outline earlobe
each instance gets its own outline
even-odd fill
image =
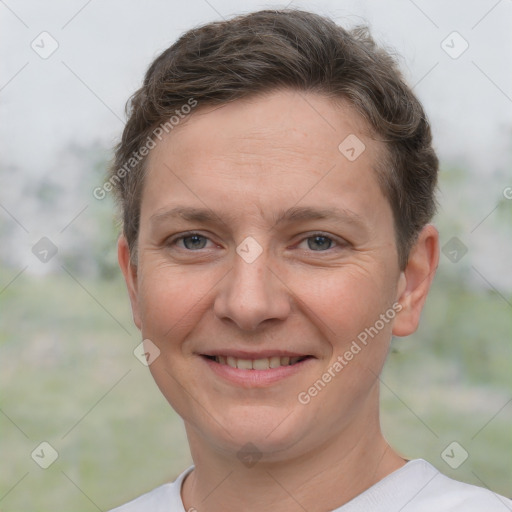
[[[129,245],[124,235],[121,235],[118,240],[118,261],[126,283],[131,304],[132,312],[135,325],[140,329],[141,325],[138,302],[138,291],[137,270],[137,266],[131,262]]]
[[[439,235],[437,230],[434,226],[429,224],[423,228],[410,252],[407,266],[401,273],[398,288],[398,296],[397,301],[401,304],[402,309],[396,318],[393,328],[393,336],[407,336],[415,332],[418,326],[421,313],[438,265],[439,257]]]

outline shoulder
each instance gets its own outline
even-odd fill
[[[433,510],[455,512],[480,512],[486,509],[492,510],[494,512],[508,512],[512,511],[512,501],[487,489],[465,483],[449,478],[438,471],[432,466],[425,461],[421,461],[422,465],[430,466],[432,475],[426,483],[424,488],[418,492],[416,499],[412,500],[410,510],[412,512],[418,510]]]
[[[392,473],[369,489],[348,503],[337,510],[341,512],[387,512],[394,510],[404,512],[480,512],[487,510],[494,512],[512,512],[512,501],[489,490],[454,480],[444,475],[433,466],[424,460],[418,459],[407,462],[405,466]]]
[[[184,510],[181,498],[181,485],[185,477],[192,471],[193,466],[185,471],[172,483],[168,483],[160,486],[147,493],[142,495],[135,499],[121,506],[111,510],[108,512],[145,512],[149,510],[152,512],[166,512],[170,510],[177,512],[182,512]]]
[[[168,504],[173,495],[173,484],[165,484],[121,506],[111,510],[110,512],[140,512],[144,510],[150,510],[155,511],[164,510],[168,510]]]

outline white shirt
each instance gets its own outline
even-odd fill
[[[367,490],[333,512],[512,512],[512,501],[483,488],[456,481],[445,476],[425,460],[417,459],[409,462],[374,485]],[[110,512],[186,512],[181,499],[181,488],[184,478],[193,470],[192,466],[178,477],[174,483],[165,484]]]

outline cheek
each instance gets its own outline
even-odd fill
[[[324,394],[323,398],[334,407],[340,400],[348,408],[350,403],[364,395],[375,382],[375,376],[380,374],[388,352],[393,322],[396,312],[393,308],[395,288],[391,275],[383,272],[369,272],[368,269],[354,266],[331,274],[324,282],[318,281],[316,285],[307,288],[307,294],[316,298],[309,303],[311,307],[321,320],[315,324],[323,329],[323,336],[329,346],[323,366],[329,380],[333,376],[332,394]]]
[[[200,272],[157,263],[151,266],[147,260],[142,273],[143,277],[140,283],[139,292],[139,305],[141,314],[143,338],[151,340],[160,349],[160,355],[150,364],[149,369],[158,387],[171,406],[187,421],[191,420],[190,395],[183,389],[196,389],[201,387],[200,376],[188,370],[192,354],[187,349],[187,336],[196,329],[208,306],[209,295],[218,280],[212,279],[212,271],[207,276]]]
[[[329,354],[323,362],[323,373],[319,373],[318,379],[329,382],[325,392],[312,381],[302,391],[319,395],[315,400],[315,406],[334,411],[343,411],[345,421],[368,396],[375,383],[387,356],[393,322],[397,310],[393,308],[396,284],[391,273],[379,272],[371,272],[364,268],[354,266],[330,274],[329,278],[304,288],[304,300],[318,316],[317,326],[323,326],[324,339],[330,344]],[[332,428],[337,428],[338,414],[334,412]],[[305,299],[308,295],[314,298],[309,302]]]
[[[294,288],[301,291],[297,294],[298,302],[303,302],[323,323],[327,332],[346,341],[351,337],[355,336],[362,330],[374,324],[381,314],[392,307],[396,286],[390,277],[383,271],[372,271],[364,267],[354,265],[341,268],[327,274],[318,273],[301,276],[296,282]]]
[[[144,269],[139,287],[139,306],[142,323],[142,335],[147,338],[162,342],[171,343],[173,339],[180,339],[194,326],[206,306],[209,294],[214,288],[216,281],[214,272],[189,271],[191,269],[181,269],[166,265],[151,265],[147,264]]]

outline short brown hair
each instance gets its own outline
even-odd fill
[[[132,96],[127,106],[128,120],[109,172],[122,213],[123,229],[133,256],[136,252],[144,174],[147,157],[139,158],[128,171],[126,165],[146,142],[154,139],[155,131],[192,100],[201,106],[217,105],[282,88],[320,93],[332,98],[348,101],[366,121],[374,137],[384,143],[387,149],[387,158],[375,164],[379,184],[393,211],[400,268],[405,267],[410,249],[421,229],[432,219],[436,206],[434,194],[437,180],[438,160],[432,146],[431,130],[422,106],[404,80],[393,57],[374,43],[366,28],[344,29],[329,19],[313,13],[292,9],[259,11],[220,22],[214,22],[188,31],[156,58],[147,71],[142,87]]]

